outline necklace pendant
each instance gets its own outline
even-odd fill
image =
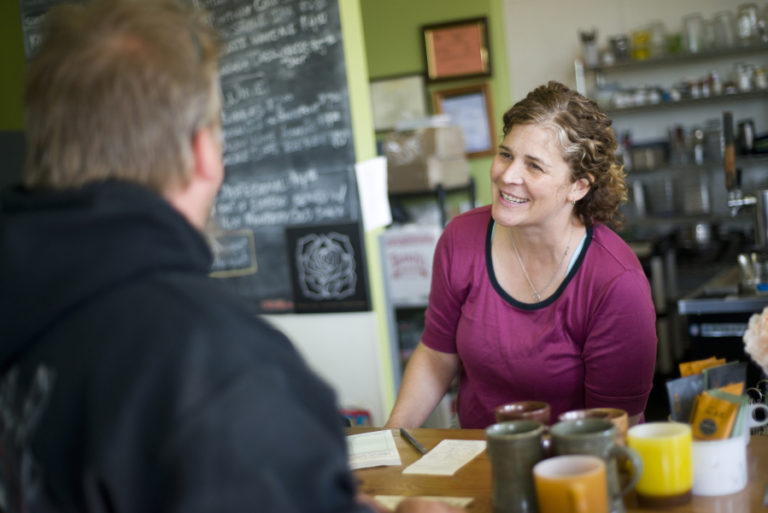
[[[541,297],[539,293],[534,292],[533,297],[537,303],[541,301]]]

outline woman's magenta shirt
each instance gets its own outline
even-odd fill
[[[524,400],[547,401],[551,406],[552,422],[561,412],[590,407],[612,407],[624,409],[631,415],[643,412],[652,384],[656,354],[655,314],[649,283],[636,256],[625,242],[606,226],[598,224],[588,229],[580,254],[561,285],[553,295],[536,304],[520,303],[504,292],[496,280],[490,255],[492,223],[490,205],[459,215],[449,223],[439,241],[435,252],[430,297],[422,340],[425,345],[440,352],[457,353],[461,361],[457,410],[462,428],[483,428],[495,422],[493,409],[503,403]]]

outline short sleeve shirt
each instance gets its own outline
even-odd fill
[[[625,409],[631,415],[643,412],[651,388],[656,352],[655,314],[648,280],[636,256],[625,242],[606,226],[599,224],[589,227],[579,255],[561,285],[553,295],[536,304],[522,303],[509,296],[496,281],[490,254],[493,222],[489,205],[458,216],[449,223],[439,241],[435,252],[430,296],[422,342],[436,351],[458,354],[461,361],[457,410],[461,426],[465,428],[483,428],[494,422],[493,408],[503,403],[522,400],[540,400],[550,403],[553,422],[561,412],[588,407],[613,407]]]

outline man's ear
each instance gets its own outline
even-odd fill
[[[206,127],[197,131],[192,138],[193,166],[193,170],[194,178],[210,181],[210,180],[219,181],[222,179],[222,166],[221,145],[219,141],[219,135],[216,129],[210,127]]]

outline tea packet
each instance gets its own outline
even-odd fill
[[[714,390],[710,390],[709,393],[717,398],[727,400],[738,405],[739,409],[730,435],[731,438],[741,436],[744,432],[747,420],[749,401],[749,397],[745,395],[741,395],[741,392],[737,393],[730,393],[723,388]]]
[[[689,422],[694,403],[696,397],[706,389],[706,380],[704,374],[696,374],[667,381],[666,385],[670,407],[670,412],[672,420],[680,422]]]
[[[720,388],[726,385],[735,384],[741,384],[743,389],[747,379],[747,366],[746,362],[741,362],[733,361],[725,364],[707,368],[703,370],[706,380],[706,385],[708,389]]]
[[[697,440],[720,440],[729,438],[731,434],[739,409],[739,404],[726,399],[716,397],[711,391],[705,391],[696,397],[691,416],[692,437]]]
[[[705,359],[686,362],[680,362],[679,367],[680,373],[682,377],[698,374],[702,372],[707,368],[714,367],[726,364],[726,360],[723,358],[717,358],[713,356]]]

